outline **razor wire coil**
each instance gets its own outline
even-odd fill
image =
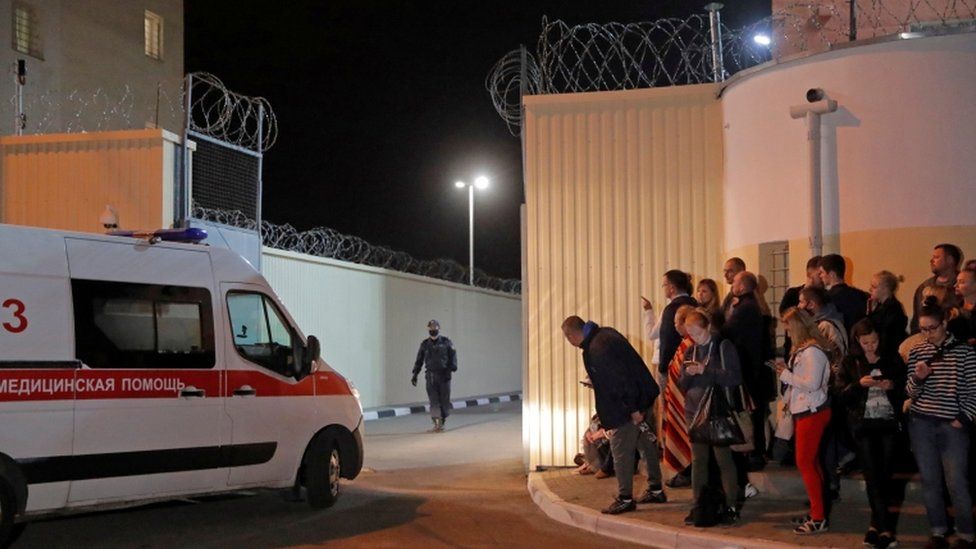
[[[23,109],[27,123],[24,131],[29,134],[94,132],[139,129],[152,125],[159,126],[161,120],[182,126],[187,119],[185,111],[186,82],[185,78],[175,96],[160,84],[154,94],[136,93],[128,83],[115,90],[101,87],[66,91],[55,89],[37,90],[30,86],[25,86]],[[278,134],[277,117],[266,98],[244,96],[228,89],[217,77],[209,73],[195,72],[188,75],[191,83],[190,130],[256,152],[265,152],[274,145]],[[15,92],[0,110],[13,114],[17,108],[17,97]]]
[[[348,235],[327,227],[318,227],[304,231],[299,231],[289,224],[276,224],[265,220],[260,223],[261,242],[266,246],[277,249],[360,264],[464,284],[468,282],[468,269],[456,261],[447,259],[420,260],[407,253],[384,246],[373,245],[359,237]],[[193,217],[201,220],[254,231],[258,228],[256,221],[238,210],[223,210],[194,206]],[[474,283],[476,287],[512,294],[521,294],[521,281],[516,279],[504,279],[491,276],[479,269],[474,269]]]
[[[277,139],[277,120],[269,102],[264,97],[250,97],[229,90],[217,76],[204,72],[194,72],[187,75],[187,79],[190,83],[190,96],[192,102],[189,107],[188,122],[188,129],[253,151],[264,152],[271,148]]]
[[[710,24],[707,15],[694,14],[685,19],[668,18],[647,22],[567,25],[564,21],[542,18],[542,29],[534,53],[521,49],[506,53],[490,70],[484,83],[495,109],[515,136],[521,131],[521,95],[593,92],[704,83],[713,81]],[[786,5],[769,16],[749,25],[734,29],[721,25],[725,76],[785,55],[823,51],[851,39],[850,0],[824,0],[819,2],[799,2]],[[862,39],[920,30],[959,29],[976,30],[976,0],[863,0],[855,3],[856,37]],[[772,47],[761,45],[752,40],[758,32],[770,37]]]

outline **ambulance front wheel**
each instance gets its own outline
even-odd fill
[[[313,440],[306,455],[305,472],[305,482],[308,504],[314,508],[325,508],[330,507],[337,501],[340,489],[341,457],[337,443],[332,437],[322,433]]]
[[[8,483],[0,478],[0,548],[5,548],[10,546],[20,535],[26,527],[26,523],[15,523],[16,512],[17,508],[14,492]]]

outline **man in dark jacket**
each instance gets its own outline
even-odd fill
[[[741,272],[746,271],[746,264],[740,257],[732,257],[726,261],[723,267],[723,276],[727,284],[732,285],[734,280],[735,276]],[[722,311],[725,317],[728,318],[730,309],[734,298],[733,292],[731,290],[725,297],[722,304]]]
[[[753,426],[753,434],[755,449],[750,457],[749,464],[750,469],[761,469],[764,464],[765,441],[765,426],[769,408],[767,404],[772,396],[773,384],[763,363],[763,341],[764,327],[763,316],[755,293],[758,286],[758,278],[747,270],[735,275],[732,286],[733,299],[727,319],[721,330],[721,335],[733,343],[739,355],[743,383],[757,405],[752,414]],[[741,484],[744,488],[749,481],[746,477]]]
[[[669,270],[664,274],[662,286],[665,298],[669,300],[668,304],[663,310],[659,321],[655,326],[645,318],[645,326],[653,326],[647,335],[649,339],[658,338],[659,355],[658,360],[659,383],[666,384],[669,365],[681,342],[682,337],[674,326],[674,320],[676,312],[682,305],[698,306],[697,302],[690,294],[692,290],[691,276],[679,270]],[[642,305],[645,315],[653,318],[653,309],[650,301],[642,297]]]
[[[623,335],[611,328],[599,326],[593,322],[585,322],[579,316],[570,316],[563,322],[562,329],[567,341],[583,350],[584,366],[592,384],[596,401],[596,409],[602,425],[610,434],[611,450],[614,460],[618,485],[618,496],[602,513],[617,514],[634,510],[637,503],[665,503],[667,499],[662,488],[662,477],[656,441],[649,423],[648,413],[659,393],[659,388],[640,356]],[[647,489],[635,500],[632,494],[635,450],[640,452],[648,473]]]
[[[799,306],[800,292],[807,287],[822,287],[823,283],[819,275],[819,270],[822,260],[821,256],[815,256],[807,261],[806,270],[806,279],[805,283],[795,287],[790,287],[784,294],[779,305],[779,316],[782,318],[788,308]],[[789,357],[792,347],[792,341],[788,334],[784,335],[783,356]]]
[[[846,263],[842,255],[836,254],[827,254],[821,261],[820,274],[830,300],[842,315],[845,330],[849,332],[853,325],[867,315],[867,305],[869,294],[857,288],[845,284]]]
[[[451,408],[450,395],[450,384],[452,373],[457,371],[457,357],[453,344],[449,338],[439,335],[439,322],[432,319],[428,324],[429,338],[424,339],[421,343],[412,373],[411,384],[416,387],[419,372],[426,364],[426,388],[430,405],[430,412],[434,426],[432,432],[442,432]]]
[[[918,315],[923,303],[923,290],[929,286],[941,286],[949,289],[943,306],[947,308],[959,305],[954,289],[963,259],[962,251],[958,246],[948,243],[942,243],[935,246],[930,261],[930,266],[933,276],[923,281],[916,289],[913,299],[913,315],[911,319],[910,328],[912,334],[918,333]]]

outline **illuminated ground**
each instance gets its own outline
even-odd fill
[[[367,470],[346,488],[341,500],[332,510],[312,511],[303,503],[287,503],[276,493],[226,497],[203,502],[183,502],[32,523],[16,547],[166,548],[175,547],[422,547],[426,548],[466,546],[561,547],[630,546],[562,525],[545,517],[529,499],[521,461],[521,425],[520,402],[458,410],[448,421],[449,431],[442,434],[426,434],[430,419],[422,416],[406,416],[367,423]]]

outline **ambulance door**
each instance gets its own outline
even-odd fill
[[[232,467],[229,473],[229,481],[232,486],[281,483],[293,478],[313,428],[314,384],[312,376],[304,376],[300,373],[305,347],[304,342],[281,308],[262,286],[245,284],[221,284],[228,322],[223,328],[228,334],[226,356],[227,413],[231,421],[230,438],[234,446],[244,446],[267,452],[265,462]]]
[[[77,356],[82,364],[75,381],[75,445],[68,475],[72,478],[69,500],[76,505],[213,491],[224,486],[226,464],[219,443],[219,424],[223,409],[219,363],[215,342],[211,267],[208,253],[156,245],[80,240],[68,241]]]
[[[58,465],[71,455],[73,424],[73,384],[77,363],[74,359],[73,330],[70,312],[70,291],[63,237],[56,232],[0,225],[0,452],[19,462],[29,484],[28,512],[62,507],[66,504],[69,481],[59,474]]]

